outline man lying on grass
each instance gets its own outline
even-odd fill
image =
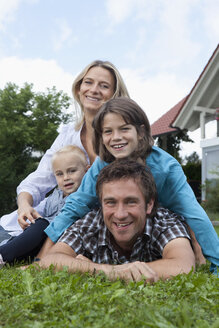
[[[166,279],[181,273],[188,273],[195,265],[195,258],[190,243],[190,237],[184,224],[183,218],[163,208],[157,208],[157,197],[156,188],[152,174],[142,164],[131,161],[118,160],[113,162],[102,170],[99,175],[96,187],[102,210],[94,210],[68,228],[50,252],[37,263],[43,268],[48,268],[52,263],[57,270],[62,270],[63,266],[67,266],[70,272],[94,273],[103,272],[112,280],[119,278],[129,281],[138,281],[143,278],[148,282],[154,282],[160,278]]]

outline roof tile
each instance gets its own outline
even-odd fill
[[[172,122],[174,121],[176,117],[179,113],[183,106],[188,96],[186,96],[178,103],[166,113],[162,116],[156,121],[151,125],[151,129],[152,135],[153,137],[157,137],[161,135],[170,133],[174,131],[177,131],[177,128],[175,128],[171,127]]]

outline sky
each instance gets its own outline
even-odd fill
[[[49,87],[55,86],[57,90],[62,90],[71,96],[71,88],[73,80],[82,69],[95,59],[109,60],[119,69],[129,90],[130,95],[145,111],[151,123],[159,118],[189,93],[219,42],[219,0],[64,0],[0,0],[0,89],[4,88],[7,82],[13,82],[22,87],[25,82],[33,83],[35,91],[45,91]],[[196,143],[183,143],[182,156],[189,155],[193,151],[197,151],[201,156],[200,142],[200,130],[188,134]],[[214,128],[207,129],[207,137],[213,137]]]

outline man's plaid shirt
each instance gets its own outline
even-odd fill
[[[167,243],[176,238],[183,237],[190,239],[190,237],[187,231],[184,219],[182,217],[163,208],[159,208],[155,217],[146,219],[145,229],[142,236],[138,237],[133,247],[130,258],[129,260],[123,255],[121,257],[113,247],[110,241],[110,232],[106,227],[103,218],[101,210],[94,210],[87,214],[84,218],[77,221],[65,231],[58,241],[66,243],[74,250],[76,254],[82,254],[91,260],[96,263],[115,264],[119,264],[137,261],[150,262],[162,258],[163,249]]]

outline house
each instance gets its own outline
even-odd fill
[[[161,137],[165,148],[165,141],[168,134],[173,134],[180,130],[194,131],[199,128],[201,132],[200,141],[200,145],[202,149],[202,184],[204,184],[207,179],[212,180],[217,176],[211,171],[219,171],[219,43],[189,94],[165,114],[155,122],[151,126],[153,138]],[[209,122],[217,119],[217,128],[215,132],[215,138],[207,139],[205,135],[205,125]],[[205,199],[205,194],[203,190],[202,195],[202,199]]]

